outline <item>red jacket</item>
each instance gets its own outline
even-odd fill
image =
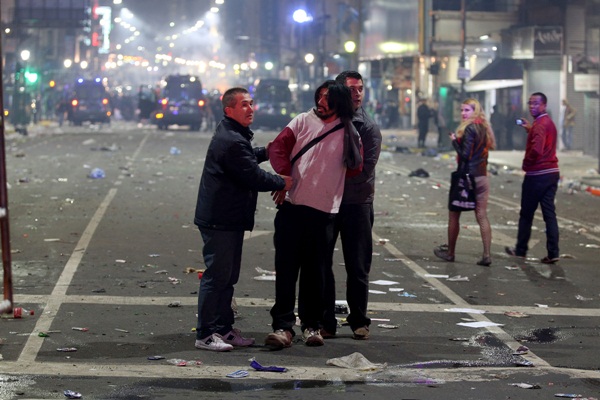
[[[556,155],[557,139],[557,132],[555,124],[547,114],[542,114],[536,118],[528,132],[525,154],[522,165],[522,169],[528,174],[533,175],[540,172],[546,173],[555,170],[558,172],[558,159]]]

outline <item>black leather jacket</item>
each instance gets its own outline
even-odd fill
[[[488,150],[487,139],[484,125],[471,123],[467,126],[462,137],[451,142],[458,154],[458,163],[459,169],[464,162],[468,167],[468,173],[474,176],[487,176]]]
[[[253,132],[229,117],[225,117],[217,127],[208,148],[199,188],[194,221],[198,227],[219,230],[252,230],[254,225],[254,218],[259,191],[269,191],[282,190],[286,184],[282,177],[264,171],[257,165],[267,159],[265,147],[252,148],[251,143]]]

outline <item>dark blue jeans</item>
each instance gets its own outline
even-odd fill
[[[559,231],[555,208],[555,197],[557,190],[560,173],[553,173],[534,176],[525,175],[522,185],[521,205],[516,248],[516,254],[520,256],[526,256],[528,249],[528,244],[531,234],[531,230],[535,212],[539,204],[540,205],[545,223],[547,243],[546,241],[547,255],[550,259],[559,257]]]
[[[296,296],[296,285],[299,278],[298,314],[302,323],[302,330],[309,328],[316,329],[320,328],[324,312],[323,289],[324,271],[331,268],[329,264],[331,260],[334,215],[326,213],[306,206],[296,205],[285,202],[278,210],[274,221],[275,231],[274,235],[276,280],[275,287],[275,303],[270,312],[272,319],[272,326],[273,330],[283,329],[294,333],[293,328],[296,322],[296,316],[294,312]]]
[[[196,339],[203,339],[214,333],[225,334],[231,331],[234,323],[234,314],[231,306],[234,290],[234,286],[238,281],[240,273],[242,251],[244,231],[223,231],[200,228],[200,232],[204,242],[203,253],[205,265],[205,270],[201,279],[198,297],[198,317]]]
[[[369,204],[342,204],[336,218],[334,228],[334,246],[339,234],[341,238],[346,273],[346,299],[350,312],[346,320],[353,331],[361,327],[370,325],[371,321],[367,316],[367,308],[369,288],[369,275],[371,267],[373,249],[372,228],[374,221],[373,203]],[[324,328],[330,333],[336,333],[335,304],[336,297],[334,272],[330,268],[325,275],[325,307]]]

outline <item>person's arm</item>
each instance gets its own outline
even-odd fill
[[[539,159],[543,154],[545,143],[546,137],[545,132],[545,128],[542,123],[537,123],[530,127],[528,131],[528,135],[530,136],[529,143],[524,159],[523,164],[526,165],[532,165],[536,164]]]
[[[289,127],[285,127],[280,133],[269,145],[268,158],[274,170],[281,175],[291,175],[291,171],[292,167],[291,162],[291,154],[296,141],[296,137],[293,131]]]

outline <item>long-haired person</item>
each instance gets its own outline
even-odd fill
[[[467,172],[475,178],[476,194],[476,201],[475,216],[480,229],[483,245],[482,257],[476,264],[486,266],[491,265],[491,256],[490,252],[492,235],[487,213],[487,206],[489,194],[489,181],[487,173],[488,151],[495,148],[495,138],[489,123],[486,119],[480,103],[476,99],[468,98],[461,105],[461,115],[462,121],[456,132],[450,134],[453,146],[457,153],[458,166],[466,165]],[[448,232],[448,240],[447,244],[436,247],[433,253],[438,257],[452,263],[455,258],[455,249],[460,229],[460,221],[461,211],[449,211]]]

